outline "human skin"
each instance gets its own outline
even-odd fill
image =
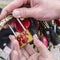
[[[8,60],[11,60],[9,59],[14,60],[55,60],[51,53],[52,52],[49,52],[45,45],[39,40],[36,34],[33,36],[35,46],[37,47],[40,53],[37,53],[34,49],[30,44],[28,44],[24,47],[23,48],[19,48],[19,43],[18,42],[13,35],[10,35],[9,37],[11,41],[12,45],[11,43],[12,46],[11,49],[13,49],[11,53],[11,55]]]
[[[32,17],[38,19],[38,20],[51,20],[51,19],[57,19],[57,18],[60,18],[60,1],[59,0],[15,0],[9,4],[8,6],[5,7],[2,11],[1,15],[0,15],[0,20],[3,19],[7,15],[7,13],[9,13],[12,12],[13,16],[16,17],[16,18],[23,17],[24,18]],[[29,4],[29,8],[26,7],[26,5],[28,5]],[[24,7],[21,7],[21,6],[24,6]],[[20,8],[19,8],[20,7]]]

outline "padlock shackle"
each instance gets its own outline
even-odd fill
[[[17,35],[14,31],[12,27],[8,24],[8,25],[10,29],[13,33],[16,38],[17,36]]]
[[[23,29],[23,30],[27,30],[26,29],[23,25],[19,19],[18,17],[17,20]]]

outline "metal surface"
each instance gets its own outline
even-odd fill
[[[13,17],[10,15],[8,16],[4,19],[0,21],[0,30],[2,30],[2,29],[6,23],[12,19]]]

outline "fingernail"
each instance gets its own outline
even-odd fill
[[[20,12],[18,11],[13,11],[13,16],[19,18],[20,18]]]
[[[16,38],[12,35],[9,35],[10,40],[12,38]]]
[[[37,40],[38,38],[37,34],[36,33],[34,36]]]
[[[9,39],[11,39],[12,35],[9,35]]]
[[[9,35],[9,39],[11,36],[13,35]]]
[[[38,39],[37,38],[36,33],[33,37],[34,41]]]
[[[34,34],[33,37],[36,37],[36,34]]]

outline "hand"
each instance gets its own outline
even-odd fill
[[[17,41],[14,36],[9,35],[11,36],[8,37],[10,38],[13,45],[11,46],[14,48],[11,54],[11,60],[55,60],[52,55],[48,50],[44,44],[40,41],[36,35],[33,36],[34,42],[34,43],[38,49],[39,49],[40,53],[38,53],[34,50],[32,46],[28,44],[23,48],[21,48],[20,50],[19,45]],[[8,60],[9,60],[9,59],[8,58]]]
[[[8,13],[13,11],[13,13],[12,13],[14,17],[21,17],[26,18],[31,17],[41,20],[48,20],[52,19],[59,18],[60,14],[60,1],[58,0],[14,0],[14,1],[4,8],[0,16],[0,20],[6,16],[7,14]],[[28,8],[25,6],[26,7],[21,7],[21,6],[26,5],[30,4],[30,7]],[[19,7],[21,8],[18,8]]]

